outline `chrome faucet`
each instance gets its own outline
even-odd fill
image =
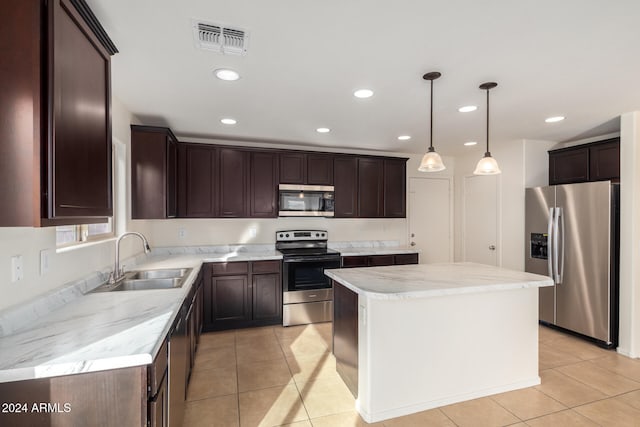
[[[148,242],[144,235],[138,232],[124,232],[117,238],[115,246],[115,260],[114,269],[111,275],[109,282],[114,283],[121,279],[124,274],[120,269],[119,250],[120,243],[123,238],[127,236],[132,235],[139,237],[142,241],[145,253],[150,253],[150,247]]]

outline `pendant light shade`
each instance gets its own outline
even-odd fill
[[[420,165],[417,171],[424,172],[435,172],[444,170],[446,168],[440,156],[433,147],[433,81],[441,76],[441,73],[437,72],[429,72],[423,76],[423,79],[431,82],[430,103],[430,144],[427,152],[423,157]]]
[[[491,155],[489,148],[489,90],[496,87],[498,83],[492,82],[488,82],[480,85],[479,88],[486,91],[487,101],[486,100],[487,107],[486,130],[486,151],[483,158],[478,163],[474,172],[475,175],[491,175],[500,174],[501,171],[496,160]]]

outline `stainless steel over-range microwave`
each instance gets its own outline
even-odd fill
[[[290,216],[301,217],[305,216],[322,217],[334,217],[334,186],[305,185],[279,184],[279,216],[283,217]]]

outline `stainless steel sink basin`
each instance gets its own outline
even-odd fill
[[[126,279],[120,282],[112,291],[146,290],[159,289],[170,289],[182,287],[183,282],[183,278],[154,278],[152,279],[146,279],[128,280]]]
[[[191,269],[159,269],[157,270],[146,270],[133,272],[131,273],[135,273],[127,278],[132,280],[145,279],[153,279],[176,278],[181,278],[187,275]]]
[[[185,268],[181,269],[167,269],[145,270],[133,271],[125,273],[124,277],[115,283],[104,283],[91,292],[127,291],[144,290],[169,289],[174,289],[182,287],[186,278],[192,270],[191,268]]]

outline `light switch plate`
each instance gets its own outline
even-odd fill
[[[186,229],[183,227],[179,227],[178,230],[178,238],[180,239],[184,239],[186,236]]]
[[[22,255],[16,255],[11,257],[11,269],[12,277],[11,282],[15,282],[19,281],[23,279],[23,260]]]
[[[40,251],[40,274],[41,276],[46,274],[49,272],[50,262],[50,258],[51,250],[49,249],[45,249]]]

